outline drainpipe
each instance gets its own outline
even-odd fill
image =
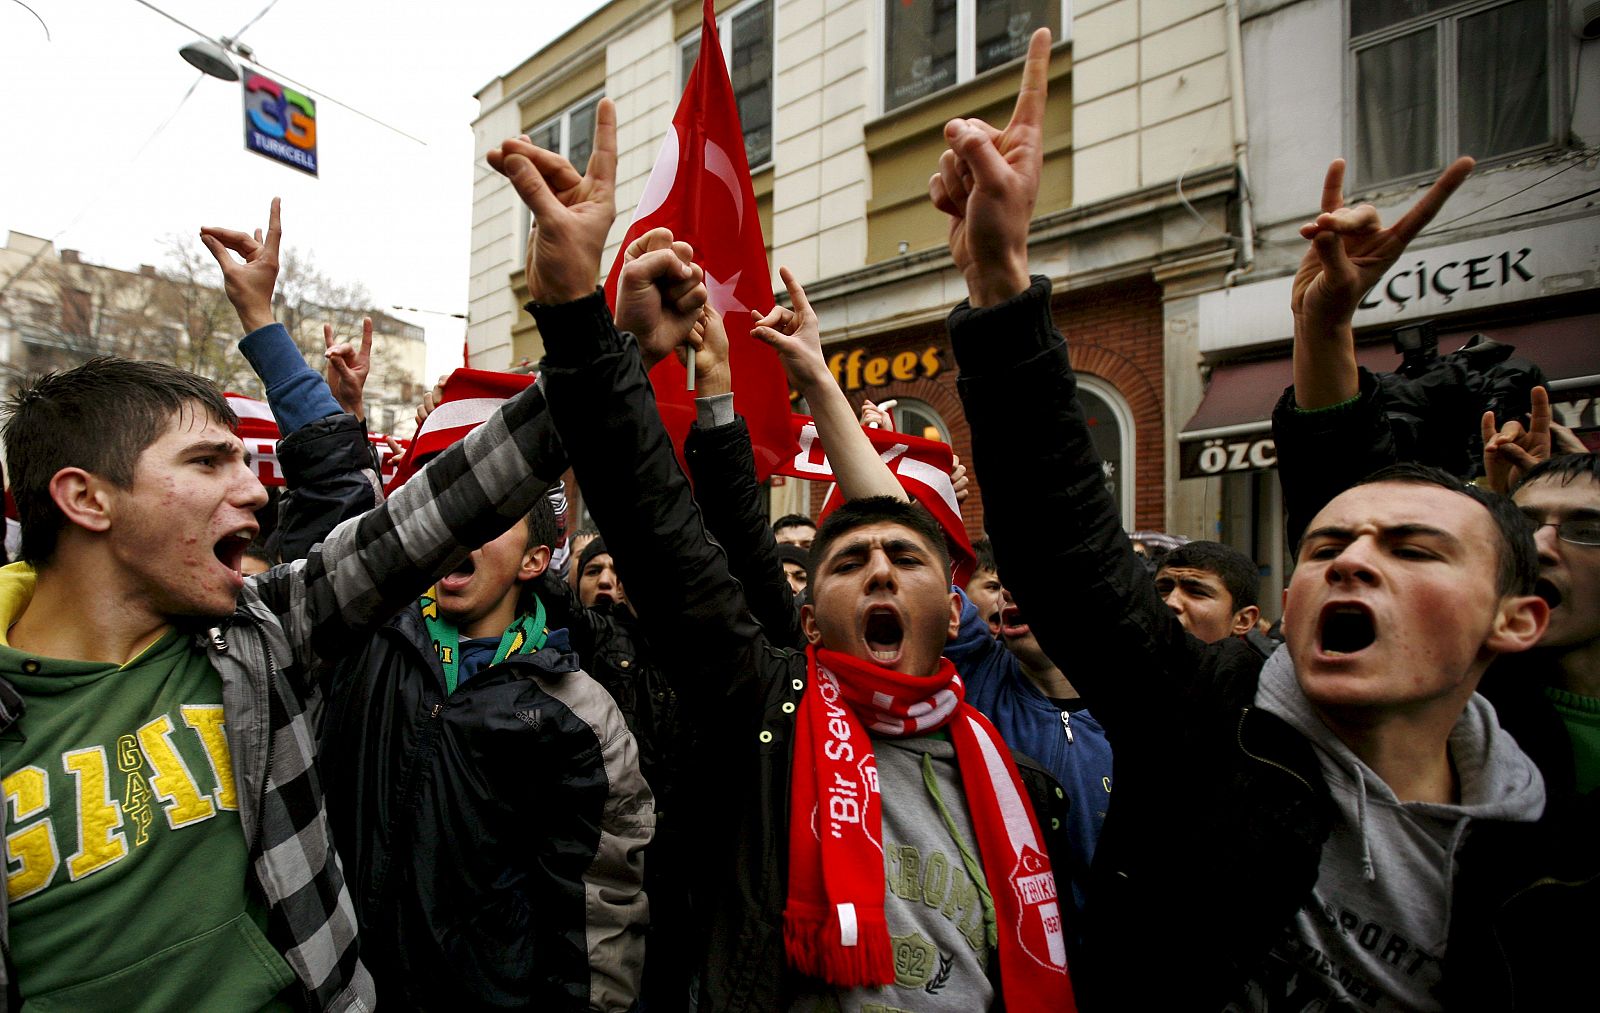
[[[1252,271],[1255,263],[1255,237],[1253,204],[1248,163],[1248,140],[1244,78],[1242,62],[1242,33],[1238,0],[1225,0],[1224,11],[1227,36],[1227,58],[1231,100],[1233,156],[1239,182],[1241,231],[1237,266],[1224,277],[1224,288],[1232,287],[1240,277]]]

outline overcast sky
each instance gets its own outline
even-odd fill
[[[196,235],[201,224],[250,229],[263,225],[271,196],[282,196],[286,245],[304,249],[335,279],[362,281],[380,309],[395,304],[448,312],[467,310],[471,185],[474,171],[470,124],[477,114],[474,93],[602,5],[603,0],[456,0],[444,4],[362,0],[281,0],[241,37],[263,64],[428,142],[422,146],[322,99],[317,104],[317,149],[322,173],[318,180],[244,150],[241,85],[206,77],[163,132],[150,139],[199,76],[176,52],[194,36],[133,0],[27,0],[51,32],[13,0],[0,0],[0,91],[6,110],[0,169],[0,228],[56,239],[59,248],[79,249],[86,260],[128,269],[163,261],[162,240],[170,234]],[[158,7],[214,37],[233,34],[270,0],[151,0]],[[396,313],[428,328],[432,374],[458,366],[464,323],[440,316]]]

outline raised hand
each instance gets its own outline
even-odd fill
[[[1336,158],[1327,170],[1321,200],[1322,214],[1299,229],[1302,236],[1311,241],[1292,283],[1291,306],[1294,318],[1296,404],[1308,410],[1335,404],[1354,396],[1359,388],[1351,323],[1361,298],[1379,280],[1466,179],[1476,163],[1469,157],[1461,157],[1448,166],[1426,193],[1394,224],[1385,228],[1372,205],[1345,207],[1343,191],[1345,160]]]
[[[676,348],[679,359],[687,366],[687,355],[694,354],[697,382],[697,396],[705,397],[729,393],[732,389],[731,372],[729,366],[729,344],[722,316],[707,302],[685,343]]]
[[[1508,495],[1526,472],[1552,455],[1552,415],[1547,390],[1542,386],[1535,386],[1530,392],[1530,408],[1529,423],[1525,430],[1520,420],[1510,420],[1497,430],[1493,411],[1486,411],[1481,420],[1483,444],[1483,462],[1487,485],[1494,491]]]
[[[271,201],[268,226],[265,235],[258,229],[252,234],[214,227],[203,227],[200,232],[201,240],[217,261],[223,276],[225,293],[235,309],[246,332],[252,332],[274,322],[272,299],[279,266],[279,249],[281,238],[280,198]],[[230,256],[228,250],[244,258],[242,263]]]
[[[599,273],[600,256],[615,215],[615,180],[617,153],[615,105],[608,99],[602,99],[597,108],[593,151],[582,177],[565,158],[535,146],[526,136],[512,138],[486,153],[489,166],[506,177],[533,214],[533,231],[528,245],[527,281],[531,299],[549,304],[571,301],[593,293]]]
[[[333,327],[324,323],[325,357],[328,364],[328,384],[335,399],[344,411],[360,419],[365,419],[363,392],[370,370],[371,351],[373,342],[373,325],[370,317],[364,317],[362,323],[362,336],[359,348],[347,340],[336,340]]]
[[[415,413],[416,424],[420,428],[431,413],[443,400],[445,385],[449,378],[448,373],[440,376],[432,389],[425,394]]]
[[[1040,28],[1032,36],[1023,69],[1022,82],[1011,120],[1003,131],[977,119],[955,119],[946,124],[945,136],[949,145],[928,185],[934,206],[949,215],[949,245],[954,263],[966,279],[972,306],[994,305],[1028,288],[1027,234],[1039,187],[1043,155],[1042,132],[1047,93],[1051,37],[1048,29]]]
[[[952,454],[952,468],[950,475],[957,504],[964,502],[969,494],[969,487],[970,481],[967,468],[961,461],[958,455]]]
[[[860,415],[861,423],[864,428],[880,429],[891,432],[897,430],[891,411],[897,404],[897,399],[888,399],[881,403],[874,403],[869,398],[863,401]]]
[[[752,309],[751,335],[774,348],[791,384],[810,400],[810,392],[825,384],[837,388],[822,352],[818,319],[809,303],[804,291],[787,267],[780,267],[779,272],[793,303],[793,309],[777,305],[765,316]]]
[[[624,265],[618,278],[616,320],[619,329],[634,333],[639,343],[641,358],[647,371],[681,346],[699,319],[707,298],[703,270],[693,262],[693,249],[689,244],[675,240],[667,228],[655,228],[636,238],[623,252]]]

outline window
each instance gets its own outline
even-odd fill
[[[772,0],[752,0],[729,9],[717,19],[717,30],[735,96],[744,136],[748,166],[754,171],[770,162],[772,154],[773,94],[773,31]],[[697,28],[680,42],[680,90],[685,87],[699,52],[700,34]]]
[[[1063,0],[884,0],[884,73],[883,110],[887,112],[1025,55],[1030,34],[1039,27],[1050,27],[1054,39],[1061,40],[1067,5]]]
[[[1552,142],[1555,104],[1550,18],[1555,6],[1540,0],[1351,0],[1350,13],[1356,174],[1364,184],[1435,172],[1460,152],[1483,160],[1508,156]]]
[[[596,93],[585,98],[551,119],[528,131],[529,138],[535,146],[563,154],[579,173],[585,172],[592,149],[597,107],[604,93]],[[519,239],[519,261],[526,253],[526,245],[531,223],[531,211],[519,201],[519,220],[521,227]]]
[[[943,419],[932,406],[919,400],[902,398],[891,411],[896,431],[949,444],[949,430]]]
[[[1134,466],[1132,417],[1120,395],[1111,387],[1095,378],[1080,374],[1078,378],[1078,399],[1084,411],[1093,446],[1101,461],[1106,487],[1116,502],[1125,530],[1134,531]]]

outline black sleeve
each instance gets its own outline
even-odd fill
[[[1393,435],[1378,401],[1379,385],[1371,372],[1360,367],[1358,397],[1351,402],[1315,411],[1302,411],[1295,406],[1293,386],[1287,387],[1273,410],[1272,421],[1279,480],[1282,487],[1288,544],[1293,551],[1313,518],[1332,499],[1381,467],[1395,463],[1398,456]]]
[[[787,662],[766,664],[767,640],[747,609],[742,589],[732,575],[724,549],[711,540],[665,431],[633,338],[618,333],[599,293],[570,303],[532,306],[547,352],[542,366],[549,408],[588,506],[616,563],[651,648],[697,722],[709,721],[728,697],[764,699],[767,676],[787,670]]]
[[[742,585],[750,611],[774,644],[800,647],[804,643],[794,596],[785,577],[772,528],[762,507],[749,432],[745,421],[738,416],[731,424],[705,428],[697,421],[691,426],[685,445],[685,457],[694,486],[694,493],[711,535],[724,547],[733,577]]]
[[[998,306],[975,309],[963,303],[952,312],[948,324],[961,373],[958,386],[972,431],[974,465],[980,477],[985,515],[1000,573],[1049,657],[1073,659],[1070,677],[1109,732],[1137,727],[1152,698],[1178,699],[1195,688],[1198,671],[1212,667],[1214,653],[1250,650],[1234,637],[1211,648],[1188,634],[1160,598],[1122,528],[1080,406],[1066,344],[1050,318],[1048,280],[1037,276],[1029,290]]]
[[[286,562],[307,557],[312,546],[321,542],[341,521],[363,514],[383,500],[378,482],[377,460],[361,421],[348,414],[335,414],[310,422],[279,443],[278,460],[286,481],[286,489],[279,506],[279,521],[273,544],[277,558]]]

